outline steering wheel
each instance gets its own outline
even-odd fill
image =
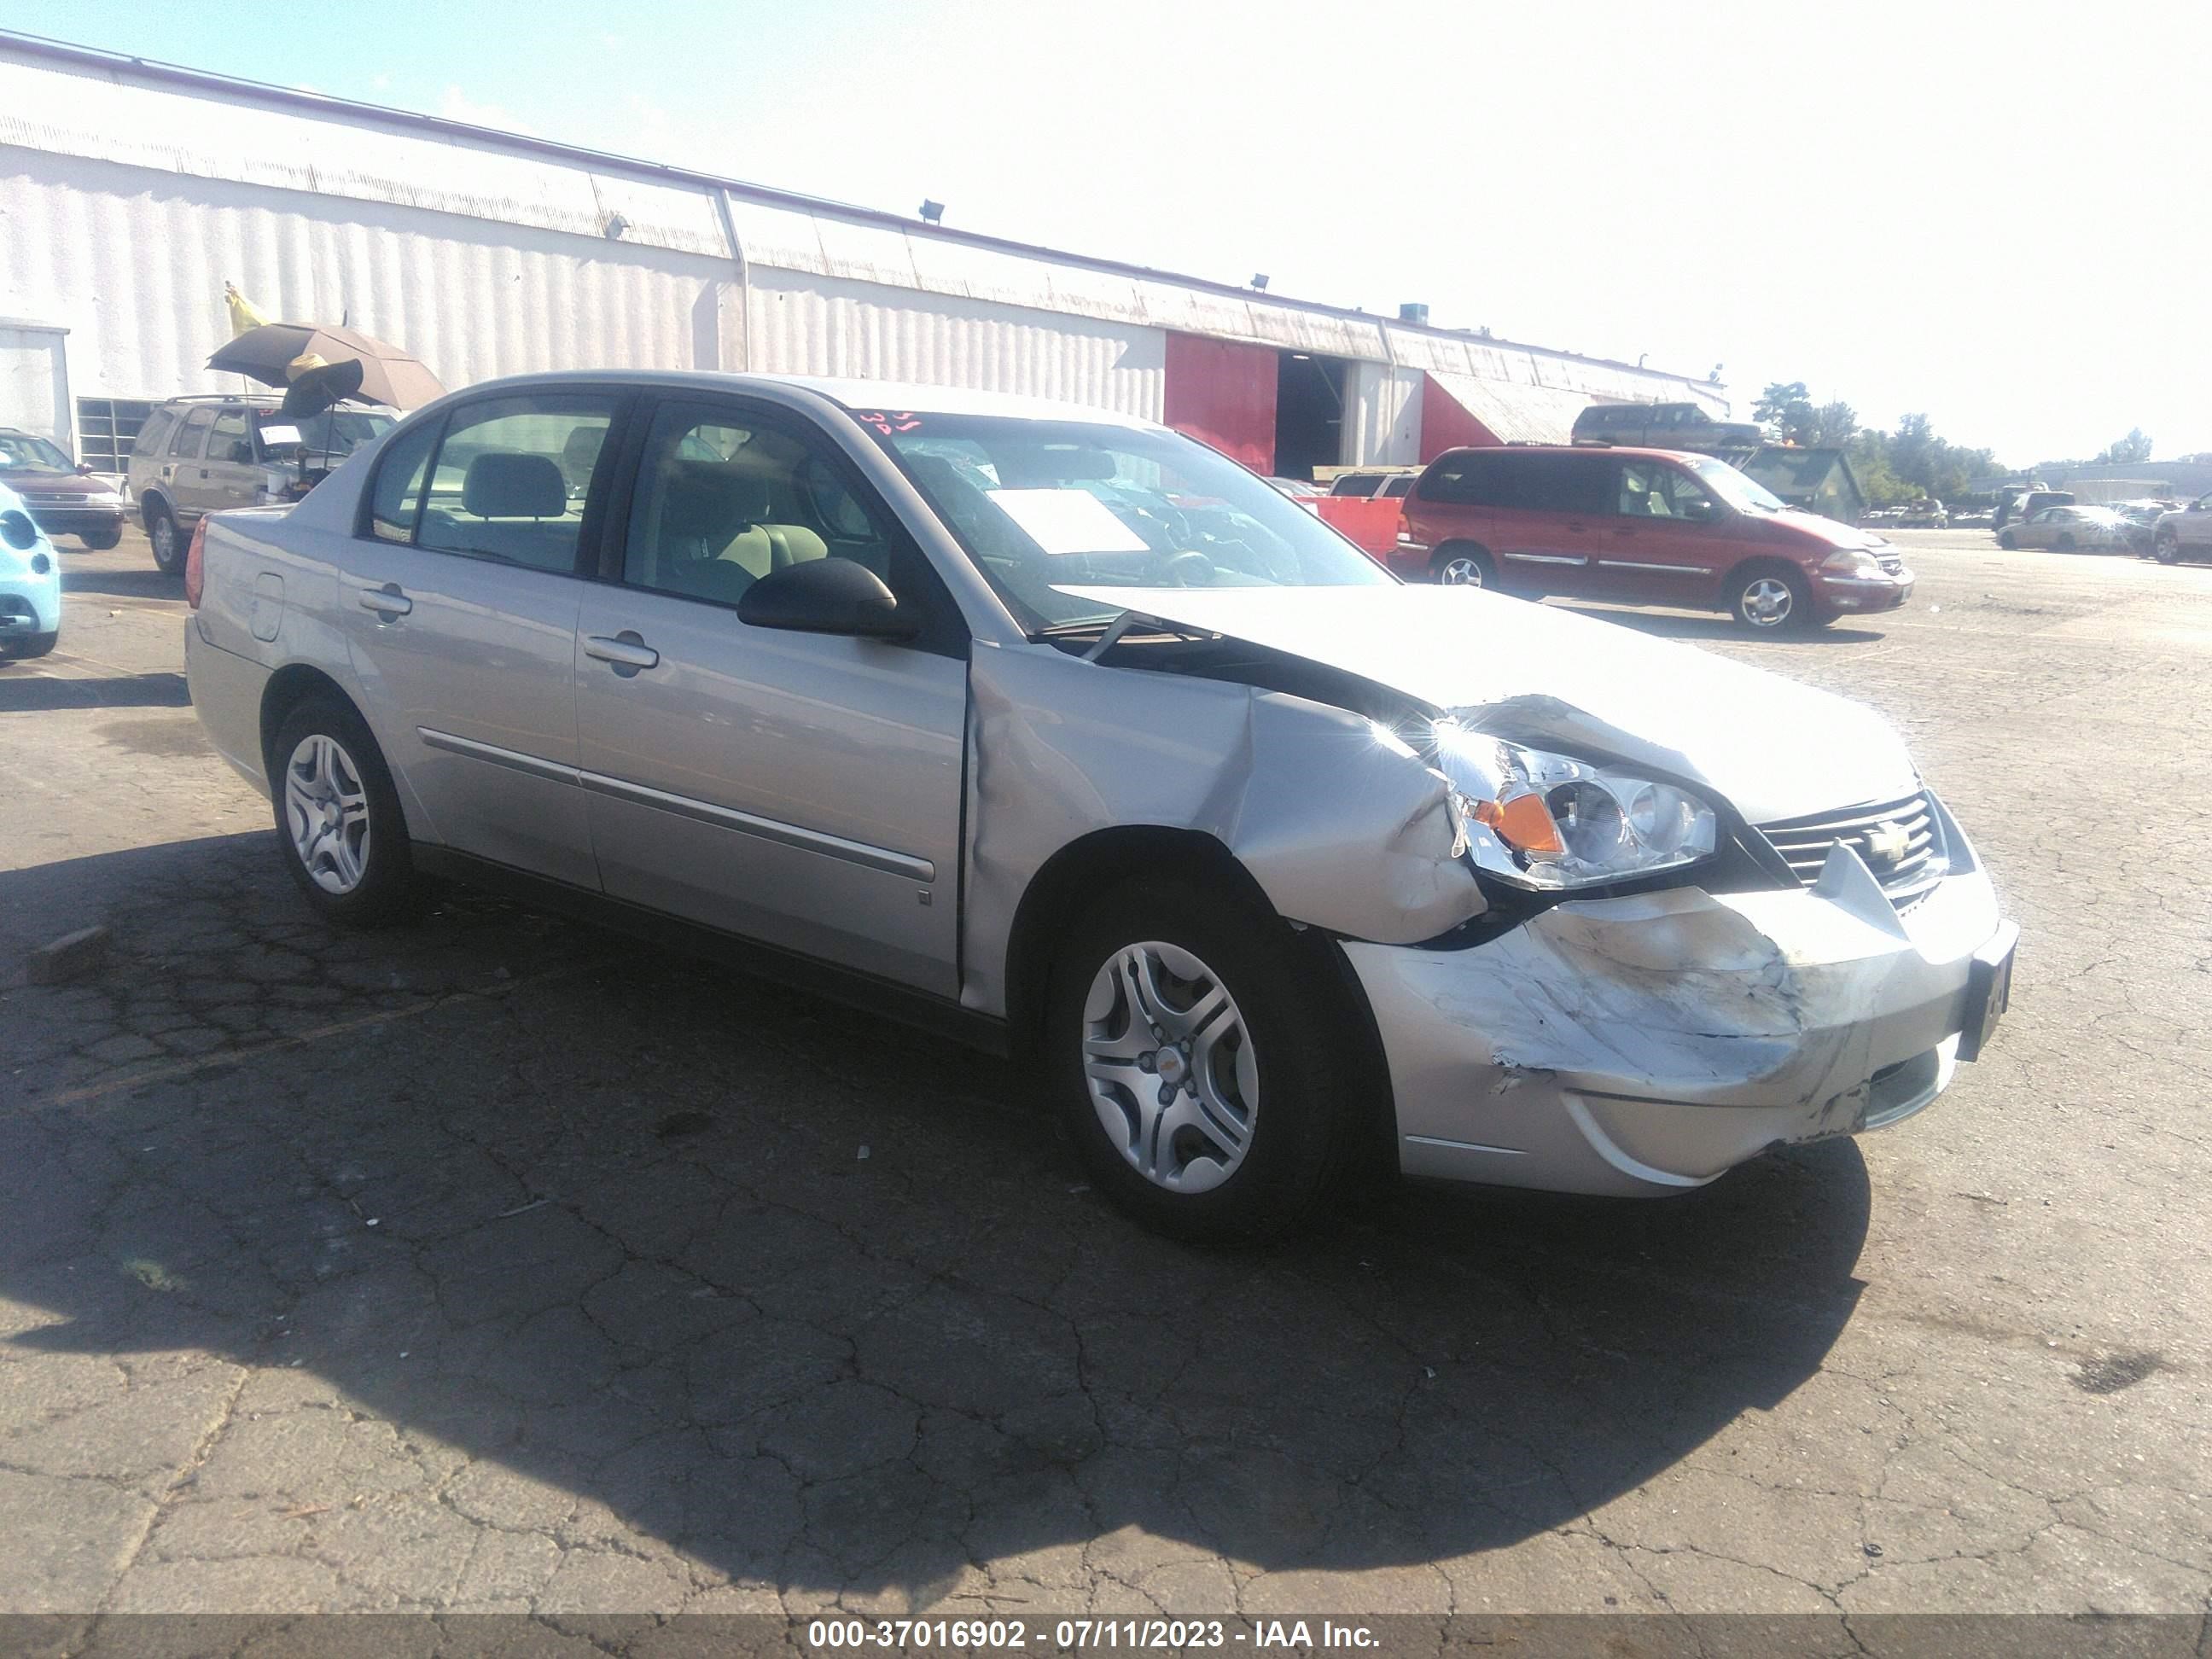
[[[1186,550],[1167,557],[1158,567],[1158,578],[1164,585],[1188,586],[1204,584],[1209,581],[1216,568],[1212,561],[1203,552],[1194,550]]]

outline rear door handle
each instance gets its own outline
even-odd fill
[[[393,583],[387,583],[380,588],[363,590],[359,596],[359,602],[365,608],[387,618],[406,616],[412,611],[412,601]]]
[[[582,648],[587,656],[609,663],[618,675],[657,667],[660,659],[657,651],[645,644],[641,635],[631,630],[625,630],[617,636],[586,635]]]

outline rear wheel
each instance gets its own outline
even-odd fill
[[[166,574],[182,574],[187,549],[185,541],[170,509],[158,501],[147,507],[145,520],[155,564]]]
[[[1739,572],[1730,582],[1731,611],[1736,623],[1751,632],[1766,634],[1790,632],[1811,626],[1815,620],[1809,589],[1802,574],[1784,567],[1769,564]]]
[[[2000,532],[1997,538],[1999,546],[2007,550],[2016,550],[2018,544],[2016,536],[2011,531],[2008,530]]]
[[[118,525],[100,530],[81,533],[78,538],[85,548],[91,550],[110,550],[118,546],[121,538],[121,528]]]
[[[1439,550],[1431,560],[1431,573],[1433,580],[1440,585],[1494,587],[1497,584],[1496,568],[1487,551],[1468,544],[1451,544]]]
[[[328,921],[345,926],[373,926],[396,919],[405,913],[414,884],[410,843],[401,809],[383,758],[366,726],[349,706],[322,697],[309,697],[286,715],[271,745],[270,757],[276,827],[285,863],[310,904]]]
[[[2076,548],[2076,538],[2069,532],[2063,532],[2056,539],[2055,545],[2057,550],[2072,551]]]
[[[1208,889],[1184,881],[1136,878],[1103,893],[1076,922],[1055,961],[1048,988],[1042,1045],[1054,1106],[1096,1184],[1125,1210],[1161,1232],[1200,1241],[1248,1241],[1280,1232],[1314,1215],[1335,1193],[1348,1171],[1376,1088],[1341,1001],[1346,993],[1319,957],[1328,944]]]

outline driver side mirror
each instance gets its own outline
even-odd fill
[[[75,472],[80,476],[92,476],[96,470],[91,462],[81,462],[75,467]]]
[[[890,640],[913,637],[919,625],[901,611],[895,596],[875,574],[854,560],[833,556],[807,560],[773,571],[745,589],[736,609],[740,621],[752,626],[793,631]]]

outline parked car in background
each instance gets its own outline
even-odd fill
[[[2036,489],[2007,495],[2001,495],[1995,512],[1995,527],[2001,531],[2008,526],[2022,522],[2050,507],[2075,505],[2075,495],[2070,491]]]
[[[1401,499],[1408,493],[1420,470],[1415,466],[1400,469],[1362,470],[1339,473],[1331,482],[1327,493],[1332,496],[1376,499]]]
[[[297,422],[283,416],[274,395],[179,397],[155,406],[143,425],[128,462],[127,480],[161,570],[181,573],[191,529],[206,512],[277,503],[297,497],[356,447],[390,428],[395,417],[381,411],[341,408]]]
[[[310,906],[335,923],[398,917],[418,877],[455,874],[532,894],[1000,1050],[1020,1048],[1102,1190],[1165,1231],[1230,1238],[1291,1227],[1380,1159],[1418,1175],[1625,1196],[1685,1191],[1771,1147],[1888,1126],[1931,1103],[2003,1012],[2014,933],[1968,842],[1886,721],[1857,704],[1716,656],[1495,594],[1407,586],[1235,462],[1168,428],[1092,410],[940,388],[670,373],[535,376],[477,386],[419,411],[294,507],[211,514],[189,555],[185,642],[192,704],[217,750],[273,799],[277,853]],[[595,456],[580,495],[562,459]]]
[[[2058,506],[2045,507],[2021,523],[2008,525],[1996,533],[1999,546],[2008,549],[2024,548],[2063,550],[2108,550],[2130,545],[2133,526],[2112,509],[2094,507]]]
[[[1423,472],[1406,505],[1407,536],[1390,556],[1401,574],[1448,584],[1502,587],[1518,593],[1729,611],[1747,630],[1774,634],[1895,608],[1909,599],[1915,580],[1895,548],[1879,535],[1789,507],[1739,471],[1710,456],[1662,451],[1517,447],[1449,450]]]
[[[0,660],[41,657],[51,652],[57,642],[60,626],[60,581],[57,559],[50,541],[33,519],[21,497],[9,484],[0,482]]]
[[[94,476],[91,466],[76,465],[52,441],[13,428],[0,428],[0,483],[14,491],[24,509],[48,538],[65,534],[76,536],[85,547],[97,550],[114,548],[119,543],[125,509],[125,500],[110,482]]]
[[[1265,481],[1283,495],[1294,501],[1308,501],[1326,495],[1328,492],[1321,486],[1308,481],[1269,476]]]
[[[1930,497],[1920,499],[1905,505],[1896,520],[1900,528],[1947,528],[1951,521],[1944,502],[1939,499]]]
[[[1570,434],[1572,443],[1697,450],[1755,448],[1767,441],[1763,429],[1754,423],[1722,421],[1695,403],[1595,404],[1579,412]]]
[[[2164,514],[2156,520],[2152,532],[2152,554],[2159,562],[2170,564],[2186,559],[2212,557],[2212,493],[2208,493],[2179,509]]]

